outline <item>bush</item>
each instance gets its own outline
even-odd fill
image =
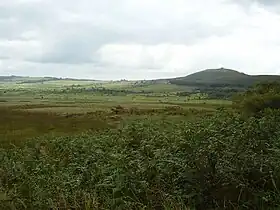
[[[0,209],[48,209],[52,208],[67,209],[183,209],[191,208],[201,209],[272,209],[280,206],[280,112],[273,110],[266,110],[260,118],[252,117],[245,119],[236,113],[218,112],[215,116],[201,119],[195,122],[183,122],[175,124],[171,121],[138,120],[118,130],[108,130],[99,134],[87,133],[77,136],[43,139],[38,139],[26,144],[24,148],[16,148],[0,151]]]
[[[112,113],[117,114],[121,114],[126,113],[129,111],[120,105],[117,106],[116,106],[111,109]]]
[[[259,84],[245,92],[236,96],[233,101],[234,107],[239,109],[239,110],[247,115],[254,115],[256,116],[261,114],[264,110],[268,108],[273,109],[280,109],[280,83],[268,83],[266,84]]]

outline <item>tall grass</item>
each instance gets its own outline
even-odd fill
[[[48,134],[53,135],[69,135],[81,132],[87,130],[97,130],[105,128],[110,127],[110,126],[106,120],[96,112],[91,115],[89,114],[68,114],[64,116],[56,113],[50,112],[40,112],[34,113],[29,111],[23,110],[16,110],[9,107],[7,108],[0,108],[0,147],[10,147],[10,145],[19,145],[23,143],[26,139],[39,136],[43,136]]]
[[[0,209],[202,209],[273,209],[280,206],[280,113],[276,111],[268,111],[260,118],[253,117],[245,119],[237,114],[222,111],[211,117],[206,117],[199,120],[179,123],[175,124],[169,121],[138,120],[117,130],[106,130],[96,134],[88,132],[78,136],[51,138],[50,139],[38,138],[26,143],[24,147],[18,147],[0,150]]]

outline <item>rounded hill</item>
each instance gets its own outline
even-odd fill
[[[223,68],[219,68],[221,69],[208,69],[188,75],[188,76],[176,78],[170,80],[170,83],[179,85],[196,86],[238,86],[240,87],[249,86],[257,82],[269,80],[279,80],[279,76],[252,76],[235,70]]]

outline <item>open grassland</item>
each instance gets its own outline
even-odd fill
[[[140,116],[161,117],[176,115],[184,119],[187,116],[203,113],[210,113],[214,111],[221,105],[230,105],[228,101],[200,100],[185,101],[185,98],[175,97],[150,97],[134,95],[120,96],[102,96],[86,94],[51,94],[40,97],[41,93],[24,92],[18,93],[14,91],[10,91],[0,98],[0,111],[1,115],[0,124],[0,135],[2,146],[21,144],[23,140],[33,137],[37,137],[41,135],[69,135],[73,133],[80,133],[89,130],[95,130],[106,127],[115,127],[119,124],[127,119],[132,119]],[[120,106],[119,110],[114,107]]]
[[[107,94],[101,94],[97,92],[76,92],[62,92],[68,88],[63,85],[68,84],[74,85],[77,82],[84,85],[88,85],[89,81],[62,81],[46,81],[42,83],[28,83],[20,84],[12,83],[13,87],[9,86],[3,86],[0,95],[0,112],[1,116],[0,123],[0,137],[1,147],[22,144],[26,139],[48,135],[55,136],[77,134],[89,130],[99,130],[100,128],[115,127],[128,120],[138,119],[140,117],[150,117],[160,119],[166,118],[174,119],[174,116],[181,119],[192,118],[202,115],[212,113],[218,108],[222,106],[230,107],[231,102],[223,100],[186,100],[186,97],[180,97],[172,95],[168,95],[163,97],[151,95],[129,94],[116,96]],[[118,84],[117,82],[107,83],[112,87],[116,85],[124,87],[130,83],[125,81]],[[46,86],[46,82],[48,84],[52,83],[56,85],[52,93]]]
[[[170,92],[190,91],[194,88],[172,84],[164,83],[149,81],[90,81],[68,80],[40,80],[40,79],[33,81],[34,79],[30,81],[26,80],[20,81],[16,80],[12,82],[0,82],[0,89],[23,89],[27,90],[28,89],[32,90],[41,89],[51,89],[55,88],[57,89],[61,89],[69,87],[77,87],[90,88],[92,87],[97,88],[101,88],[117,90],[122,90],[135,91],[142,92],[140,91],[159,93],[165,92],[172,93]]]

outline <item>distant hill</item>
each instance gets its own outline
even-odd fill
[[[83,79],[79,79],[65,78],[47,77],[35,77],[21,76],[17,76],[11,75],[13,76],[0,76],[0,82],[3,83],[9,82],[21,84],[30,83],[40,83],[50,81],[56,81],[60,80],[65,81],[95,81],[97,80]]]
[[[0,82],[11,82],[21,80],[25,77],[17,76],[12,76],[14,75],[10,76],[0,76]]]
[[[222,68],[218,69],[209,69],[198,72],[195,73],[184,77],[180,77],[168,80],[172,84],[173,84],[189,86],[200,86],[221,87],[227,86],[236,87],[247,87],[259,82],[274,81],[280,81],[280,76],[274,75],[259,75],[255,76],[246,74],[235,70],[229,69]]]
[[[202,89],[209,88],[219,88],[223,87],[232,88],[246,88],[256,83],[270,81],[280,81],[280,76],[274,75],[259,75],[255,76],[246,74],[232,69],[221,68],[219,69],[209,69],[194,73],[184,77],[173,78],[169,79],[143,80],[138,86],[148,85],[155,84],[170,84],[191,87]],[[0,76],[0,83],[5,83],[10,82],[19,84],[32,83],[42,83],[52,81],[60,81],[77,82],[81,81],[98,82],[106,82],[106,81],[86,79],[63,78],[49,77],[38,77],[18,76],[13,76]],[[126,81],[127,80],[115,81],[117,83]]]

